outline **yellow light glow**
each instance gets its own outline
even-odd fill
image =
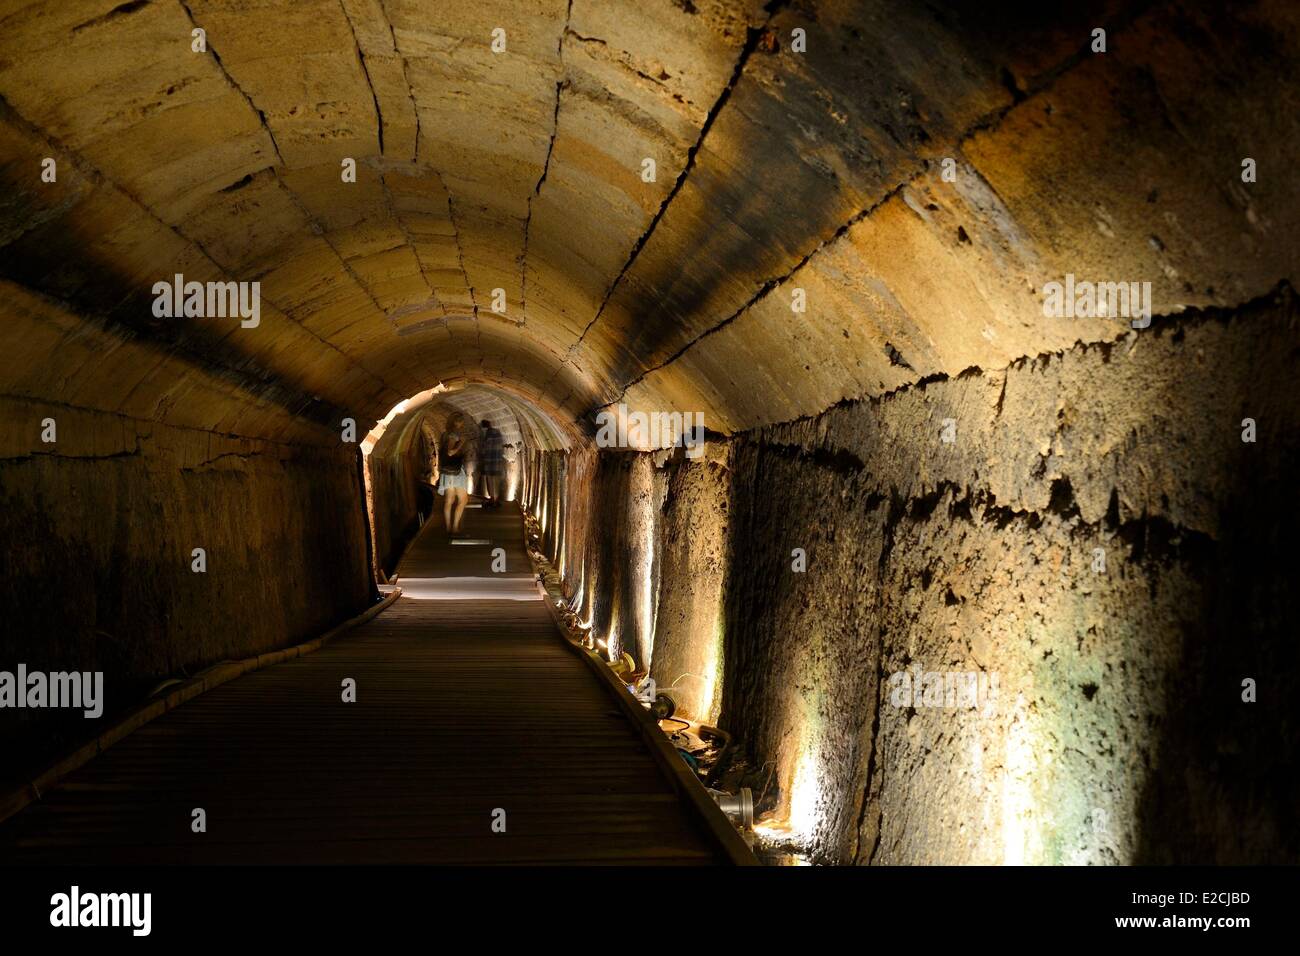
[[[619,616],[619,606],[616,602],[610,609],[610,617],[606,632],[606,638],[608,649],[608,660],[612,662],[618,659],[618,651],[621,646],[621,626]]]
[[[776,820],[769,820],[755,823],[752,831],[767,842],[776,843],[784,842],[790,835],[789,827],[784,821]]]
[[[819,819],[818,812],[821,795],[818,750],[810,741],[805,746],[798,759],[793,776],[790,794],[789,827],[800,840],[809,840],[815,833]]]
[[[704,673],[700,678],[701,683],[699,701],[699,706],[705,720],[711,722],[716,719],[715,706],[715,698],[717,690],[717,658],[711,657],[705,664]]]
[[[585,587],[585,575],[579,573],[578,579],[571,603],[572,609],[577,616],[583,614],[583,607]],[[590,615],[588,614],[587,619],[587,623],[580,625],[587,629],[590,627]]]
[[[652,564],[655,551],[657,524],[650,504],[652,496],[646,496],[643,500],[644,513],[642,517],[642,539],[640,552],[638,556],[637,595],[640,635],[646,670],[650,669],[653,655],[655,616],[654,583],[652,579]]]
[[[399,402],[381,419],[375,425],[365,437],[361,443],[363,454],[369,455],[393,419],[410,408],[425,404],[430,400],[433,395],[446,391],[446,387],[441,384],[410,397]]]
[[[818,828],[822,798],[820,724],[814,702],[799,698],[791,702],[803,710],[800,722],[800,740],[796,753],[787,759],[794,765],[783,787],[786,797],[783,810],[755,824],[755,832],[769,843],[781,846],[804,845],[812,842]]]
[[[1021,865],[1036,862],[1037,856],[1035,835],[1031,824],[1034,808],[1030,784],[1035,768],[1033,743],[1027,723],[1028,715],[1024,694],[1017,694],[1015,715],[1005,737],[1005,755],[1002,791],[1003,864],[1008,865]]]
[[[721,600],[719,601],[713,628],[713,640],[708,650],[709,656],[705,664],[703,676],[702,703],[709,723],[715,723],[721,710],[722,678],[722,663],[724,651],[724,624]]]

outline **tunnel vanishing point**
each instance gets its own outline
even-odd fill
[[[880,0],[0,0],[0,777],[13,815],[0,824],[0,853],[21,847],[31,824],[75,851],[42,806],[133,777],[121,766],[241,768],[205,715],[266,713],[248,740],[288,748],[281,720],[310,719],[321,754],[378,746],[347,720],[395,721],[499,693],[499,765],[568,760],[502,796],[461,788],[467,821],[521,806],[502,839],[529,840],[528,802],[614,786],[616,761],[578,731],[609,711],[594,698],[512,719],[554,697],[538,681],[605,695],[594,654],[625,693],[652,680],[676,711],[657,726],[689,770],[694,742],[727,740],[709,786],[753,797],[753,849],[831,864],[1300,863],[1300,664],[1295,620],[1300,341],[1295,290],[1300,234],[1300,8],[1281,0],[974,4]],[[455,429],[469,438],[467,538],[450,540],[435,485],[454,470],[442,436]],[[404,779],[456,743],[418,721],[405,729]],[[501,510],[484,506],[484,419],[504,436]],[[636,838],[693,851],[665,809]],[[383,611],[309,655],[305,645],[383,600]],[[222,816],[247,810],[230,794],[211,795],[210,837]],[[634,805],[632,783],[598,803]]]

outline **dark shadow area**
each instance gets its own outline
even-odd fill
[[[1145,560],[1178,567],[1201,588],[1201,603],[1187,614],[1181,661],[1162,689],[1168,707],[1159,726],[1134,729],[1157,736],[1156,757],[1138,808],[1141,838],[1135,862],[1155,864],[1291,864],[1300,858],[1300,718],[1300,643],[1296,636],[1297,575],[1293,555],[1300,533],[1296,478],[1300,473],[1300,432],[1295,399],[1278,402],[1279,372],[1300,368],[1300,346],[1292,345],[1285,354],[1259,355],[1254,375],[1234,379],[1231,404],[1224,407],[1223,437],[1234,465],[1230,491],[1219,499],[1219,538],[1189,552],[1182,537],[1155,524],[1128,542]],[[1297,314],[1294,294],[1283,290],[1284,321],[1295,329]],[[1241,420],[1254,417],[1258,428],[1255,444],[1241,442]],[[1251,314],[1235,319],[1239,335],[1250,335]],[[1253,682],[1253,702],[1247,702],[1246,680]]]

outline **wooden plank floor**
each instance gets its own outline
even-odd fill
[[[469,509],[464,532],[492,544],[450,547],[439,522],[428,523],[401,567],[402,598],[380,616],[311,654],[237,678],[160,717],[77,771],[39,802],[0,826],[0,861],[102,863],[584,863],[709,864],[726,861],[715,840],[696,824],[609,693],[561,638],[538,592],[523,548],[521,513],[511,505],[499,512]],[[191,832],[191,811],[206,810],[207,833]],[[495,546],[506,550],[506,574],[490,571]],[[357,681],[357,702],[341,702],[343,679]],[[491,832],[495,808],[506,810],[506,833]]]

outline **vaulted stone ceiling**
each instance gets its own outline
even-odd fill
[[[1124,320],[1043,321],[1039,289],[1066,274],[1152,283],[1155,312],[1243,301],[1272,287],[1295,265],[1289,225],[1269,212],[1297,208],[1294,177],[1272,174],[1241,190],[1240,158],[1284,170],[1298,112],[1277,72],[1300,63],[1300,17],[1284,2],[1243,5],[1231,30],[1197,5],[1103,2],[1069,12],[1008,7],[998,12],[908,2],[645,0],[131,0],[0,1],[0,265],[13,343],[0,368],[17,389],[144,418],[267,437],[303,437],[349,413],[376,420],[401,399],[439,383],[494,383],[570,423],[620,399],[636,407],[705,411],[710,429],[726,432],[811,414],[845,398],[881,394],[911,381],[1121,334]],[[254,330],[227,319],[155,319],[149,289],[177,272],[189,280],[260,280],[263,318]],[[39,180],[42,158],[58,160],[57,183]],[[1236,56],[1231,45],[1250,41],[1274,53]],[[1107,53],[1089,50],[1093,28],[1108,30]],[[356,182],[341,177],[344,159],[356,160]],[[206,51],[191,49],[194,29],[206,31]],[[806,51],[791,49],[795,29],[806,31]],[[955,182],[942,178],[943,159],[955,161]],[[796,288],[808,310],[791,311]]]

